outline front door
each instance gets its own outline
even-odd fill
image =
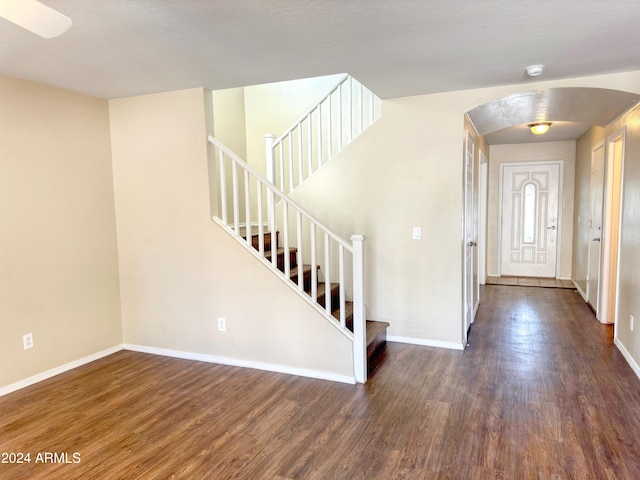
[[[592,150],[591,189],[589,229],[588,272],[587,275],[587,300],[598,316],[599,308],[599,291],[601,256],[602,224],[603,216],[604,167],[605,167],[604,143],[602,143]]]
[[[501,237],[501,275],[516,276],[555,277],[557,249],[560,162],[552,163],[515,163],[502,165],[502,214]]]

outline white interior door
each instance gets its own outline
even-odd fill
[[[474,155],[475,145],[472,137],[467,130],[465,145],[465,191],[464,232],[463,231],[464,242],[464,327],[463,338],[465,346],[467,341],[467,333],[470,326],[473,321],[474,307],[473,290],[473,249],[475,245],[474,234],[473,190],[474,160]]]
[[[558,218],[560,163],[555,162],[534,164],[516,163],[502,165],[502,211],[501,234],[501,275],[545,277],[556,277],[557,244],[559,223]]]
[[[601,246],[602,234],[603,206],[605,155],[604,142],[594,148],[592,152],[591,179],[590,217],[588,225],[589,231],[588,267],[587,280],[587,290],[586,294],[588,303],[592,306],[597,316],[599,311],[599,289],[601,266]]]

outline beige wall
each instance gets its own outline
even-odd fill
[[[575,162],[575,141],[522,144],[496,145],[490,146],[491,157],[489,163],[488,194],[488,209],[487,220],[488,224],[487,247],[487,270],[489,275],[497,275],[499,267],[499,188],[501,164],[512,162],[528,162],[561,160],[563,164],[562,177],[562,215],[561,234],[558,245],[559,269],[556,273],[557,278],[571,279],[573,235],[573,214],[574,192]]]
[[[593,147],[604,139],[604,127],[593,126],[576,141],[575,189],[574,198],[574,226],[572,278],[582,291],[586,293],[587,285],[589,243],[590,243],[588,223],[591,216],[590,196],[591,186],[591,164]]]
[[[344,236],[354,233],[368,234],[368,318],[390,321],[390,335],[414,340],[421,343],[462,346],[462,174],[464,114],[476,106],[509,94],[536,89],[570,86],[612,88],[633,92],[640,91],[640,71],[618,74],[523,84],[384,100],[382,118],[312,179],[295,193],[295,198],[324,222]],[[570,205],[563,205],[568,209],[564,217],[561,275],[571,276],[571,247],[572,215]],[[423,227],[423,240],[411,240],[411,226]],[[566,184],[564,200],[573,201],[573,183]],[[573,166],[565,164],[565,177],[573,180]],[[566,161],[572,163],[570,154]]]
[[[640,107],[636,107],[605,129],[607,137],[613,134],[622,128],[626,126],[626,135],[624,149],[623,192],[621,207],[620,255],[618,289],[618,309],[616,329],[617,340],[630,355],[635,362],[636,373],[640,374],[639,366],[640,362],[640,302],[640,270],[638,262],[640,255],[640,141]],[[632,314],[635,318],[634,331],[631,332],[629,318]]]
[[[182,91],[115,100],[110,102],[112,140],[124,335],[125,343],[283,366],[349,376],[353,374],[351,342],[239,244],[210,219],[205,116],[208,95],[201,88]],[[227,318],[227,332],[218,332],[217,317]]]
[[[116,238],[109,133],[109,112],[107,101],[0,75],[0,171],[0,222],[1,226],[0,262],[0,387],[5,386],[121,344],[121,323],[118,280]],[[34,349],[23,351],[22,335],[33,333]]]
[[[244,94],[244,87],[207,92],[206,102],[211,109],[210,122],[207,126],[207,135],[211,134],[242,159],[246,161],[246,124]],[[220,216],[217,206],[220,200],[217,188],[217,177],[219,172],[215,167],[215,162],[211,162],[209,171],[210,179],[209,183],[210,187],[211,215]],[[239,197],[240,211],[244,211],[245,196],[244,191],[244,182],[239,184]],[[227,191],[232,191],[232,172],[230,168],[226,171],[226,185]],[[227,215],[232,219],[233,206],[230,201],[227,207]],[[209,105],[209,95],[212,103]]]
[[[462,336],[461,313],[462,277],[461,252],[462,166],[463,110],[451,108],[446,95],[433,95],[383,101],[381,118],[358,139],[293,194],[295,199],[344,237],[357,233],[367,234],[367,313],[369,319],[391,322],[390,336],[403,336],[461,346]],[[413,226],[422,227],[422,240],[412,240]],[[450,95],[449,100],[455,105],[455,98]]]

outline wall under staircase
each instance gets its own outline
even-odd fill
[[[331,325],[307,302],[292,293],[288,287],[211,219],[209,203],[207,129],[206,120],[211,102],[210,93],[198,88],[188,90],[121,99],[110,101],[111,129],[122,312],[125,348],[153,353],[284,372],[346,382],[354,382],[351,342]],[[217,317],[226,317],[227,332],[218,332]]]

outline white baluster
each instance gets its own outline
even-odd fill
[[[227,182],[226,176],[225,161],[225,157],[224,153],[221,149],[219,152],[220,172],[220,184],[221,206],[221,218],[224,225],[227,225],[227,190],[226,186]]]
[[[238,185],[237,164],[234,160],[232,163],[232,180],[233,194],[234,230],[236,235],[239,236],[240,235],[239,226],[239,198]]]
[[[263,195],[262,182],[257,178],[257,207],[258,225],[259,247],[259,252],[261,257],[264,257],[264,236],[263,213]]]
[[[346,314],[345,281],[344,256],[344,247],[342,244],[338,244],[339,252],[339,276],[340,298],[340,323],[343,328],[347,327],[346,326]]]
[[[351,237],[353,252],[353,331],[354,375],[358,383],[366,383],[367,375],[366,340],[366,325],[364,300],[365,290],[365,276],[364,247],[366,237],[363,235],[353,235]]]
[[[284,274],[287,279],[291,278],[290,277],[290,258],[289,235],[289,230],[288,226],[289,220],[288,209],[289,205],[287,201],[282,201],[283,217],[283,237],[284,259]]]
[[[264,135],[265,141],[266,169],[266,179],[273,185],[275,181],[276,175],[274,152],[274,145],[275,135],[271,134]],[[275,219],[271,217],[273,210],[272,206],[273,199],[273,195],[267,195],[267,220],[269,228],[274,224]],[[264,253],[261,249],[261,255]],[[261,194],[259,198],[261,202]],[[257,183],[261,186],[260,182]],[[258,210],[261,210],[260,206]]]
[[[330,239],[329,234],[325,232],[324,240],[325,242],[325,310],[328,315],[331,315],[331,279],[330,256]]]
[[[317,285],[318,281],[317,274],[317,267],[316,244],[316,224],[313,222],[311,222],[310,231],[310,235],[311,269],[311,297],[314,303],[317,302]]]
[[[296,218],[297,226],[296,224],[297,246],[297,260],[298,282],[298,287],[300,291],[304,290],[303,259],[302,227],[302,215],[300,211],[296,209]]]
[[[285,188],[284,175],[284,151],[283,146],[281,141],[278,146],[279,157],[280,179],[279,185],[277,185],[280,189],[284,190]]]
[[[275,226],[275,203],[274,192],[272,188],[268,185],[268,209],[269,207],[268,218],[270,219],[269,230],[271,237],[270,252],[271,250],[271,262],[274,269],[277,269],[277,234]]]
[[[248,245],[251,246],[252,244],[252,236],[251,215],[250,192],[249,176],[249,172],[246,170],[244,170],[244,177],[245,199],[245,226],[246,240]]]

